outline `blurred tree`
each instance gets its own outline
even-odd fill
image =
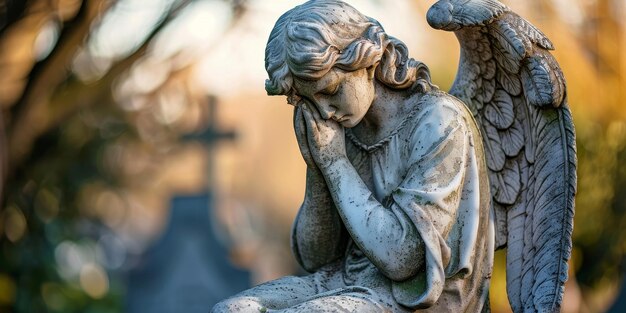
[[[624,267],[626,234],[623,230],[626,225],[626,199],[622,191],[626,183],[626,175],[623,165],[626,161],[626,111],[623,107],[626,97],[626,72],[624,71],[626,60],[625,45],[626,29],[617,1],[599,0],[585,5],[586,15],[578,38],[590,62],[597,73],[601,91],[595,94],[597,103],[590,103],[601,109],[602,113],[593,120],[584,122],[579,141],[579,152],[582,166],[580,170],[581,186],[578,202],[581,209],[577,221],[578,230],[575,234],[575,241],[579,256],[576,276],[588,299],[590,310],[603,310],[609,304],[624,276]]]
[[[124,286],[115,271],[121,267],[119,251],[109,247],[117,242],[109,227],[118,223],[121,208],[127,205],[128,186],[146,181],[159,169],[153,164],[173,151],[180,134],[202,126],[201,117],[189,124],[189,117],[182,113],[164,121],[163,116],[150,111],[159,106],[146,106],[143,110],[126,108],[119,102],[127,99],[115,96],[114,91],[131,77],[129,73],[152,56],[159,37],[190,7],[198,3],[221,3],[230,13],[226,25],[233,25],[245,11],[245,1],[216,0],[212,1],[164,0],[154,1],[148,7],[142,1],[76,0],[0,0],[0,213],[0,312],[120,312]],[[165,77],[145,97],[153,101],[181,85],[190,64],[183,63],[165,73]],[[182,90],[183,100],[201,109],[203,98],[189,90]],[[113,25],[119,28],[117,38],[125,38],[126,42],[108,43],[102,39]],[[175,53],[159,60],[164,68],[176,55]],[[127,29],[134,23],[143,25],[137,29]]]

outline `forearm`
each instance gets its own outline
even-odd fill
[[[404,213],[397,209],[395,213],[390,209],[386,208],[377,201],[347,158],[340,158],[322,170],[332,197],[340,215],[348,231],[353,239],[374,264],[387,276],[396,280],[402,280],[408,278],[417,273],[423,263],[423,244],[415,227]]]
[[[345,243],[345,235],[341,233],[345,231],[339,216],[322,175],[317,168],[312,169],[307,168],[307,181],[304,201],[300,209],[293,228],[294,233],[292,237],[294,250],[303,268],[309,271],[314,271],[320,267],[342,256],[344,251]]]

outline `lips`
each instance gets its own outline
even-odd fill
[[[333,118],[336,122],[341,123],[347,120],[348,120],[347,115],[345,115],[340,117],[336,117],[334,116]]]

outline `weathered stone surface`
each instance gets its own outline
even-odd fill
[[[557,63],[548,51],[553,45],[540,31],[496,0],[439,0],[426,16],[431,27],[456,32],[462,50],[459,72],[449,95],[432,86],[427,66],[409,57],[407,47],[400,41],[387,35],[380,24],[341,1],[312,0],[285,13],[276,23],[266,48],[267,92],[271,95],[285,95],[294,107],[294,130],[308,170],[305,198],[293,226],[292,245],[295,257],[311,275],[304,277],[286,277],[249,289],[216,305],[213,312],[253,312],[275,310],[290,312],[381,312],[481,312],[488,309],[488,289],[494,249],[508,245],[508,294],[514,312],[559,310],[571,247],[576,162],[573,125],[566,101],[564,80]]]

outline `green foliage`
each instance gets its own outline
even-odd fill
[[[624,253],[626,252],[626,234],[623,230],[626,226],[626,196],[623,189],[626,183],[626,122],[613,122],[606,127],[601,125],[593,124],[587,126],[583,123],[578,128],[579,186],[577,198],[577,209],[575,219],[574,244],[574,263],[576,267],[576,278],[581,285],[590,288],[597,288],[601,285],[616,284],[623,274]]]
[[[120,182],[103,163],[103,151],[132,132],[113,104],[85,110],[71,117],[67,122],[39,138],[32,153],[17,172],[7,183],[4,219],[25,220],[23,227],[4,231],[8,236],[0,236],[0,246],[2,250],[0,257],[0,275],[8,279],[1,286],[14,286],[14,296],[1,303],[1,312],[117,312],[121,310],[123,288],[115,275],[106,280],[108,287],[105,293],[86,290],[82,282],[86,261],[93,262],[102,267],[96,258],[89,260],[69,260],[69,266],[77,266],[75,274],[61,275],[63,265],[58,262],[64,258],[59,247],[64,243],[74,243],[78,246],[95,247],[98,236],[109,231],[98,220],[89,216],[80,205],[81,192],[86,185],[98,182],[114,187]],[[97,116],[98,123],[87,123],[86,115]],[[70,254],[69,258],[81,258]]]

